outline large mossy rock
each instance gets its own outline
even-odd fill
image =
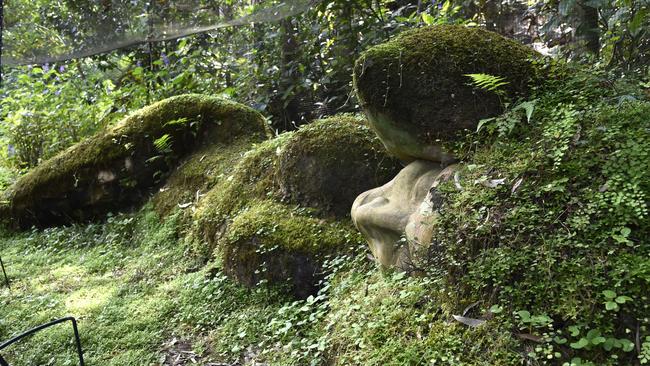
[[[252,142],[266,139],[269,133],[263,117],[255,111],[240,104],[219,98],[200,95],[183,95],[164,100],[137,111],[113,127],[105,130],[75,145],[43,163],[17,181],[9,190],[6,197],[8,203],[5,212],[13,226],[21,227],[57,225],[100,217],[110,211],[120,209],[141,202],[151,188],[164,180],[180,159],[207,144],[220,144],[229,145],[242,138]]]
[[[394,159],[388,157],[380,141],[369,130],[366,121],[356,116],[344,115],[329,119],[325,119],[301,128],[287,142],[283,149],[279,160],[278,177],[279,188],[283,197],[299,203],[304,206],[317,207],[341,217],[349,216],[351,204],[359,193],[371,188],[378,182],[386,181],[397,174],[399,165]]]
[[[322,261],[327,258],[349,253],[355,248],[361,248],[364,244],[363,238],[348,223],[331,219],[322,219],[315,215],[309,209],[286,205],[269,200],[255,201],[251,202],[235,216],[225,232],[221,244],[221,257],[225,272],[239,282],[251,287],[261,282],[267,282],[273,284],[287,285],[295,297],[304,298],[317,292],[318,280],[322,278]]]
[[[441,142],[453,140],[464,129],[475,130],[479,120],[498,115],[502,109],[503,97],[513,98],[528,95],[530,84],[539,81],[540,72],[532,60],[538,56],[534,51],[520,44],[489,31],[461,26],[444,25],[428,27],[407,31],[388,42],[369,49],[356,61],[354,72],[354,85],[360,102],[374,129],[390,152],[406,161],[421,159],[436,161],[448,161],[454,158],[442,149]],[[502,86],[503,96],[471,86],[472,79],[467,74],[487,74],[504,78],[508,84]]]
[[[173,169],[163,185],[152,196],[153,209],[162,217],[172,214],[179,208],[189,212],[196,207],[203,196],[208,192],[221,180],[229,177],[235,167],[245,154],[255,143],[260,142],[260,136],[256,135],[242,136],[231,142],[212,142],[206,143],[191,154],[179,162],[177,167]]]
[[[367,189],[388,182],[400,167],[399,162],[389,157],[383,150],[380,142],[362,119],[349,116],[338,116],[312,123],[295,132],[286,133],[258,145],[244,156],[229,176],[214,186],[199,203],[194,216],[195,223],[192,232],[197,252],[205,257],[216,256],[222,264],[225,272],[242,283],[252,285],[264,281],[274,284],[287,284],[294,295],[301,297],[314,293],[316,286],[322,275],[321,266],[327,255],[345,254],[366,244],[350,222],[349,211],[356,196]]]

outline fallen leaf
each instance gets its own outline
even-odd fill
[[[482,180],[477,180],[474,182],[482,185],[488,188],[495,188],[505,183],[505,178],[500,178],[502,179]]]
[[[455,320],[468,326],[473,327],[477,327],[482,325],[486,323],[486,320],[480,319],[470,318],[456,315],[452,315]]]
[[[511,193],[514,193],[521,185],[523,181],[523,177],[521,177],[515,182],[511,190]]]

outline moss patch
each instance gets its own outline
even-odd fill
[[[318,121],[303,127],[288,141],[281,154],[279,163],[278,178],[280,192],[284,198],[308,207],[316,207],[325,212],[330,212],[340,217],[349,217],[352,202],[361,193],[388,181],[397,174],[401,166],[394,158],[388,156],[380,141],[369,128],[366,120],[358,116],[350,115],[342,115]]]
[[[444,199],[434,236],[430,262],[417,264],[444,285],[442,291],[448,295],[444,305],[450,311],[459,311],[476,302],[485,311],[492,309],[498,313],[493,322],[539,338],[539,342],[525,341],[530,347],[525,353],[526,363],[549,359],[549,364],[561,364],[575,358],[574,364],[633,364],[641,358],[634,350],[640,339],[650,339],[649,299],[650,287],[650,100],[634,78],[615,76],[597,69],[573,67],[550,84],[551,90],[534,96],[534,112],[529,123],[524,111],[515,107],[485,126],[481,133],[470,136],[454,149],[469,163],[459,173],[458,184],[464,188],[458,191],[453,182],[441,185]],[[472,182],[489,182],[497,179],[504,183],[493,187]]]
[[[293,292],[300,296],[314,291],[321,259],[326,253],[343,252],[349,247],[349,235],[354,232],[347,215],[356,196],[364,190],[388,181],[399,168],[399,163],[384,153],[378,140],[360,118],[346,115],[318,121],[295,132],[286,133],[257,145],[243,157],[227,178],[221,180],[200,202],[195,212],[192,236],[196,253],[206,259],[216,255],[231,275],[250,285],[264,279],[276,283],[283,283],[290,279]],[[255,234],[258,230],[270,232],[273,227],[274,236]],[[263,263],[269,266],[265,275],[258,273]],[[266,253],[269,247],[275,247],[278,255]],[[342,225],[338,231],[331,229],[332,225]],[[331,238],[320,238],[328,232]]]
[[[318,282],[322,277],[320,263],[329,255],[340,255],[351,252],[356,247],[366,244],[351,224],[317,218],[310,214],[309,210],[302,208],[292,208],[276,202],[267,200],[253,202],[233,219],[221,243],[221,257],[225,272],[235,278],[240,282],[250,286],[255,285],[261,281],[286,284],[295,296],[303,298],[316,292]]]
[[[199,200],[204,196],[222,179],[228,178],[239,161],[255,142],[259,142],[259,137],[253,136],[249,137],[243,137],[229,143],[213,143],[198,150],[178,164],[161,188],[151,197],[155,209],[160,215],[165,216],[173,212],[179,207],[185,209],[195,207]]]
[[[426,151],[433,145],[439,145],[438,140],[454,140],[459,131],[466,129],[474,130],[480,119],[497,115],[502,110],[502,102],[497,94],[472,87],[470,78],[465,74],[482,73],[502,77],[509,83],[503,87],[506,97],[513,98],[528,94],[530,84],[538,82],[540,73],[531,60],[537,56],[534,51],[494,33],[477,28],[447,25],[428,27],[407,31],[390,41],[367,50],[356,62],[354,70],[354,85],[360,101],[374,128],[389,150],[406,160],[421,158],[432,160],[446,158],[438,151]]]
[[[20,179],[9,191],[7,197],[11,205],[11,218],[16,226],[49,225],[93,218],[140,201],[144,191],[163,180],[178,160],[209,139],[211,143],[228,143],[239,136],[258,136],[262,138],[268,134],[263,117],[253,110],[235,102],[213,97],[198,95],[183,95],[164,100],[136,112],[113,127],[75,145],[43,163]]]

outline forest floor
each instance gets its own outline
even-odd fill
[[[11,281],[11,289],[0,288],[0,340],[5,340],[30,328],[57,318],[73,316],[77,319],[86,361],[88,365],[181,365],[198,363],[204,365],[231,365],[219,362],[207,350],[206,328],[235,326],[237,312],[254,310],[258,304],[250,303],[255,293],[233,284],[223,276],[210,274],[207,267],[200,269],[185,258],[183,246],[178,244],[174,231],[163,224],[152,230],[141,230],[142,223],[136,223],[133,214],[108,219],[107,224],[92,224],[6,235],[0,241],[0,252]],[[67,323],[50,328],[8,348],[1,353],[11,365],[77,365],[71,327]],[[224,307],[218,302],[239,303],[244,307]],[[153,218],[144,218],[150,226],[158,225]],[[248,301],[239,302],[239,297],[246,297]],[[136,230],[149,235],[133,234]]]
[[[191,252],[192,245],[184,234],[188,228],[178,214],[161,221],[149,204],[138,211],[111,216],[100,222],[45,229],[34,229],[20,233],[0,232],[0,252],[11,281],[11,290],[0,285],[0,340],[4,341],[28,329],[58,318],[73,316],[78,322],[86,364],[106,366],[195,365],[213,366],[312,365],[341,365],[396,366],[432,364],[463,364],[462,358],[481,361],[469,364],[496,365],[489,357],[484,361],[485,350],[496,344],[507,351],[499,354],[500,359],[512,360],[501,364],[516,364],[521,358],[509,333],[492,326],[472,330],[443,314],[434,296],[436,285],[429,279],[406,276],[403,272],[381,271],[367,256],[368,246],[358,247],[358,254],[331,257],[324,262],[325,277],[320,293],[298,301],[280,289],[261,284],[252,288],[243,287],[225,276],[217,262],[200,263]],[[48,328],[1,351],[11,366],[78,365],[71,326],[67,323]]]

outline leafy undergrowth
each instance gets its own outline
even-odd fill
[[[0,340],[58,316],[77,316],[88,365],[175,365],[217,362],[230,364],[309,365],[631,365],[650,363],[650,234],[648,206],[650,175],[650,107],[646,84],[597,71],[570,70],[532,100],[511,106],[501,117],[483,122],[480,131],[454,147],[466,157],[464,167],[453,181],[440,186],[444,200],[432,250],[419,269],[422,277],[378,270],[366,257],[367,247],[356,248],[356,254],[327,259],[323,287],[317,295],[297,302],[263,283],[251,289],[240,286],[225,277],[217,262],[199,266],[192,256],[192,244],[185,236],[188,228],[179,214],[161,222],[149,204],[138,212],[110,217],[106,222],[4,235],[0,241],[0,252],[14,282],[12,290],[0,289]],[[13,365],[71,365],[75,363],[70,330],[63,326],[41,333],[3,353]]]
[[[467,163],[453,181],[442,187],[446,201],[442,208],[432,255],[421,265],[430,276],[439,280],[446,296],[445,307],[451,312],[476,303],[475,316],[500,324],[504,331],[515,333],[523,341],[526,359],[532,364],[611,365],[648,364],[650,360],[650,109],[648,83],[609,72],[566,65],[557,68],[547,90],[538,91],[534,99],[512,105],[502,116],[481,122],[478,133],[471,133],[465,142],[455,146]]]
[[[106,365],[154,365],[170,359],[165,348],[176,339],[191,344],[197,359],[207,362],[212,356],[204,352],[207,326],[215,324],[227,327],[240,313],[265,311],[269,297],[267,292],[250,291],[235,285],[221,275],[209,275],[208,268],[198,271],[191,260],[186,259],[185,250],[179,238],[179,220],[169,219],[164,223],[159,222],[155,213],[148,206],[139,213],[115,215],[102,224],[90,224],[28,232],[14,236],[5,236],[0,243],[0,252],[12,281],[11,291],[2,288],[0,300],[0,340],[40,324],[64,316],[75,316],[78,320],[87,364]],[[76,365],[71,330],[68,325],[59,325],[9,348],[5,356],[11,365]]]
[[[458,323],[441,312],[438,299],[430,295],[438,285],[429,279],[408,277],[403,273],[381,272],[367,257],[367,248],[361,247],[354,256],[331,257],[325,264],[328,275],[319,294],[299,301],[288,298],[283,291],[261,284],[251,289],[240,286],[225,277],[215,263],[199,268],[187,253],[181,221],[173,217],[161,223],[150,204],[138,212],[112,216],[104,223],[77,225],[3,236],[0,242],[0,251],[12,281],[12,290],[0,289],[0,339],[4,340],[26,329],[59,317],[72,316],[77,317],[87,365],[179,365],[220,363],[249,365],[258,362],[271,365],[400,365],[443,364],[468,362],[489,365],[500,360],[521,360],[516,339],[490,326],[475,330]],[[76,361],[70,326],[66,324],[51,328],[8,348],[3,355],[13,365],[75,365]],[[504,345],[487,356],[483,351],[496,345]]]

